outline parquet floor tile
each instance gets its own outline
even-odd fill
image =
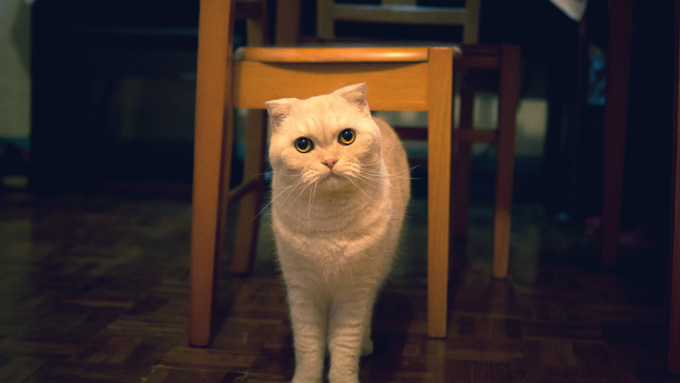
[[[93,189],[49,197],[37,197],[22,193],[0,193],[0,383],[68,382],[223,383],[286,383],[293,373],[294,360],[284,286],[277,268],[265,209],[255,270],[248,278],[221,273],[220,303],[216,311],[217,331],[211,348],[192,348],[187,345],[190,223],[191,208],[187,194],[140,191],[132,185]],[[593,245],[575,230],[543,216],[535,205],[516,205],[513,218],[510,277],[502,281],[491,279],[491,224],[488,206],[482,204],[473,211],[468,242],[456,243],[450,288],[449,335],[444,341],[427,339],[426,253],[421,245],[426,233],[425,201],[415,199],[411,205],[406,230],[392,276],[384,288],[376,306],[373,329],[375,352],[361,361],[361,382],[446,383],[498,382],[537,383],[680,382],[680,378],[665,374],[666,315],[663,258],[657,253],[627,254],[616,269],[599,268]]]

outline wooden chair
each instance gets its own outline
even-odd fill
[[[473,112],[476,87],[464,84],[461,87],[461,109],[459,128],[454,130],[452,134],[456,149],[454,155],[454,176],[452,203],[456,216],[451,218],[451,238],[466,237],[469,217],[469,204],[470,165],[472,152],[471,143],[484,143],[495,144],[497,149],[496,158],[496,171],[493,240],[493,258],[492,275],[496,278],[506,278],[508,273],[514,168],[514,154],[516,130],[516,112],[519,100],[519,84],[521,59],[519,46],[513,45],[488,46],[470,45],[463,45],[461,57],[457,63],[457,68],[466,69],[490,69],[497,70],[499,74],[498,95],[498,122],[496,130],[474,130],[473,125]]]
[[[480,0],[466,0],[465,7],[438,7],[418,6],[416,0],[381,0],[379,4],[369,4],[339,3],[334,0],[317,0],[317,37],[324,39],[335,39],[335,21],[352,21],[378,23],[433,25],[455,25],[463,27],[463,44],[474,44],[478,42]]]
[[[461,110],[459,128],[452,130],[453,146],[453,171],[451,204],[452,208],[450,238],[467,237],[470,200],[470,166],[473,143],[482,143],[493,144],[497,147],[496,164],[496,186],[494,214],[492,275],[496,278],[505,278],[508,274],[510,241],[516,123],[515,115],[518,104],[519,91],[520,51],[519,47],[514,45],[486,46],[482,45],[463,45],[461,57],[456,62],[456,69],[490,69],[499,71],[498,98],[498,125],[496,130],[474,130],[473,115],[475,92],[479,90],[473,85],[463,83],[460,88]],[[427,140],[428,131],[420,128],[397,128],[400,137],[415,140]]]
[[[191,257],[190,345],[205,346],[210,345],[212,309],[217,293],[217,271],[224,244],[222,238],[225,224],[227,204],[241,198],[251,198],[256,204],[262,181],[261,177],[264,155],[265,129],[248,129],[245,182],[234,190],[228,192],[233,124],[233,108],[264,109],[264,101],[285,97],[303,98],[326,93],[352,83],[367,82],[367,97],[372,109],[428,111],[429,125],[429,226],[438,230],[429,230],[428,238],[429,290],[428,312],[430,317],[429,334],[434,337],[445,337],[446,330],[449,239],[447,234],[449,229],[449,205],[451,162],[451,115],[453,80],[453,61],[460,51],[450,47],[396,48],[246,48],[239,53],[239,60],[233,61],[232,36],[235,2],[231,0],[201,0],[199,36]],[[247,265],[253,251],[238,251],[234,253],[236,264]],[[253,235],[237,235],[242,250],[251,247]],[[245,229],[253,233],[256,229],[251,220]]]
[[[453,131],[454,147],[454,178],[452,202],[456,215],[451,217],[451,238],[467,237],[469,210],[470,167],[473,143],[484,143],[495,144],[497,148],[497,162],[493,241],[493,262],[492,275],[496,278],[507,278],[509,260],[516,121],[516,112],[519,97],[520,51],[517,45],[478,45],[480,5],[481,0],[466,0],[464,7],[438,7],[418,6],[416,0],[381,0],[379,4],[338,3],[334,0],[317,0],[317,37],[326,40],[335,38],[334,27],[336,21],[348,21],[378,23],[458,25],[463,27],[462,57],[457,67],[465,70],[490,69],[499,71],[498,102],[498,125],[496,131],[479,131],[473,129],[473,111],[476,85],[463,83],[461,88],[460,128]],[[287,3],[285,17],[277,17],[277,23],[285,23],[276,27],[283,35],[281,41],[289,42],[293,36],[285,29],[291,26],[285,21],[300,12],[291,9],[297,0],[278,0]],[[427,132],[420,129],[400,129],[399,134],[414,139],[426,139]],[[293,34],[299,31],[293,28]]]

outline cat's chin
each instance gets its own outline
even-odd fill
[[[346,185],[348,182],[346,178],[342,175],[336,172],[328,172],[319,179],[319,182],[323,184],[327,187],[331,189]]]

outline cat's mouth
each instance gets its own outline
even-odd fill
[[[346,179],[345,175],[340,172],[336,170],[330,170],[326,172],[325,172],[320,176],[319,181],[328,182],[335,184],[342,181]]]
[[[342,177],[341,174],[336,171],[330,170],[328,171],[323,173],[321,177],[321,179],[337,179]]]

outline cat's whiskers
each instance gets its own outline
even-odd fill
[[[284,203],[288,198],[295,190],[295,189],[303,183],[303,179],[299,179],[292,184],[285,186],[282,191],[279,192],[276,196],[272,196],[271,200],[253,217],[253,220],[259,216],[270,206],[271,206],[274,201],[281,197],[285,194],[285,198]]]
[[[317,181],[320,177],[320,175],[318,171],[313,170],[309,169],[310,170],[305,170],[301,175],[302,179],[309,184],[311,184]]]
[[[308,181],[303,179],[305,178],[301,178],[305,184],[303,188],[298,194],[295,203],[298,207],[297,209],[298,213],[298,221],[297,234],[299,234],[300,227],[302,222],[301,207],[299,203],[300,199],[305,193],[310,186],[314,186],[310,193],[309,199],[313,202],[308,202],[308,219],[311,223],[311,209],[309,204],[314,202],[312,197],[316,192],[316,187],[318,183],[318,175],[312,174],[309,176],[313,178],[311,182],[306,182]],[[308,171],[304,173],[315,173],[312,171]]]
[[[281,176],[292,177],[301,177],[303,175],[304,171],[300,171],[299,173],[281,174],[280,174]]]
[[[368,167],[377,167],[381,166],[384,160],[384,157],[381,157],[376,160],[377,161],[367,163],[363,163],[363,166]]]
[[[384,178],[379,176],[375,177],[370,177],[366,175],[362,174],[357,174],[357,175],[356,179],[361,181],[368,185],[376,190],[379,190],[381,186],[385,186],[385,180]]]
[[[393,173],[386,173],[379,171],[364,170],[364,174],[365,173],[369,175],[378,175],[387,177],[391,179],[417,179],[410,176],[411,171],[417,167],[418,166],[415,166],[408,169],[401,171]]]
[[[396,146],[394,143],[390,148],[388,152],[386,153],[383,152],[381,156],[374,162],[369,163],[365,163],[364,166],[374,167],[382,165],[384,159],[389,157]]]
[[[308,229],[310,236],[311,234],[311,230],[312,226],[311,221],[311,213],[314,202],[315,197],[318,184],[318,182],[315,182],[312,191],[311,190],[308,206]]]
[[[397,146],[396,142],[393,142],[392,145],[387,153],[383,153],[383,158],[387,158],[391,156],[392,152]]]
[[[347,177],[347,178],[354,186],[370,200],[373,202],[375,202],[375,200],[367,193],[356,183],[352,177]]]

